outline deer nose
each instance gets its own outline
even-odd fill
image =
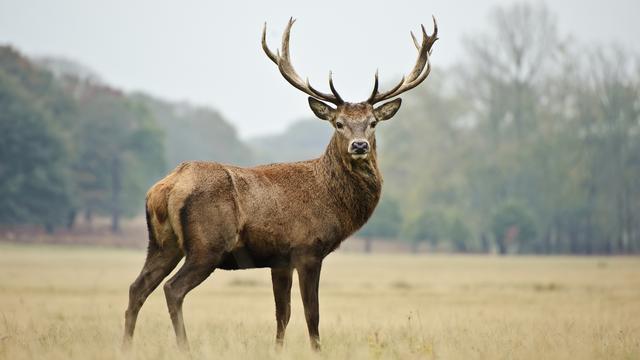
[[[366,141],[353,141],[351,144],[351,149],[353,153],[358,154],[364,154],[368,152],[369,150],[369,143]]]

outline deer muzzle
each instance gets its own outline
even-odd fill
[[[350,143],[348,151],[352,158],[357,159],[366,158],[370,150],[369,142],[365,139],[354,139]]]

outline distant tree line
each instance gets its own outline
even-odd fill
[[[426,83],[409,94],[397,117],[380,125],[378,131],[379,155],[385,181],[382,199],[372,218],[357,235],[365,240],[365,249],[371,252],[373,240],[404,241],[415,251],[425,247],[440,251],[486,253],[623,254],[640,252],[640,61],[637,55],[614,45],[578,44],[560,33],[554,16],[542,5],[516,4],[493,9],[487,29],[465,39],[461,63],[444,70],[436,66]],[[113,230],[118,230],[120,218],[142,213],[145,189],[180,161],[200,159],[245,165],[260,162],[299,160],[319,155],[328,141],[330,126],[317,120],[295,123],[285,134],[252,139],[253,149],[239,139],[234,129],[214,110],[160,100],[144,94],[125,94],[85,75],[87,71],[68,71],[69,64],[37,64],[8,47],[0,47],[0,226],[39,225],[51,230],[63,226],[72,227],[77,217],[111,216]],[[300,152],[301,141],[309,153]]]
[[[235,130],[215,112],[183,104],[168,103],[142,94],[129,95],[102,83],[93,76],[87,76],[84,68],[75,69],[72,63],[48,59],[40,63],[28,59],[12,48],[0,46],[0,226],[37,225],[52,231],[57,227],[73,228],[76,218],[82,216],[90,225],[94,216],[110,216],[112,231],[117,232],[120,228],[120,220],[143,212],[145,190],[170,168],[185,160],[210,159],[246,164],[252,162],[252,153],[237,137]]]

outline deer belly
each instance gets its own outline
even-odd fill
[[[217,268],[227,270],[232,270],[258,268],[262,268],[285,267],[289,266],[290,260],[290,256],[281,254],[257,254],[246,247],[242,246],[223,254],[222,258]]]

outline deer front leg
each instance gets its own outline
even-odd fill
[[[276,345],[280,348],[283,344],[284,337],[286,328],[290,318],[290,297],[292,282],[292,268],[272,268],[271,273],[276,311],[277,330],[276,339]]]
[[[318,295],[319,281],[321,269],[321,260],[301,264],[303,265],[297,267],[301,293],[310,340],[312,349],[316,351],[320,351],[320,341],[318,328],[319,322],[319,308]]]

